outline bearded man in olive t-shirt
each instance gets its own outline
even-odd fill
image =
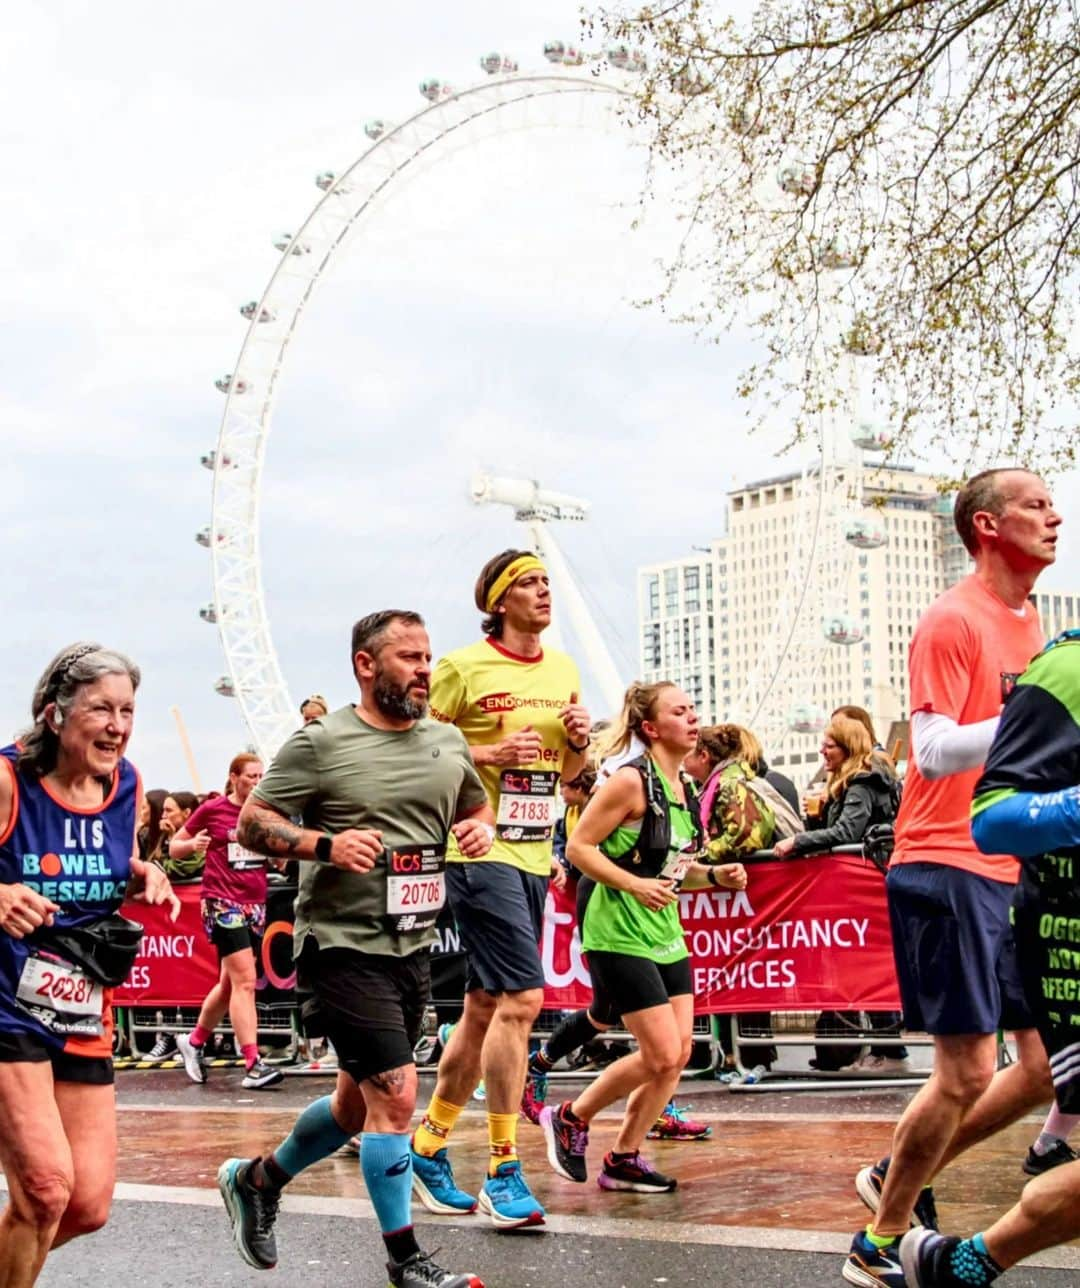
[[[451,834],[460,853],[479,858],[490,849],[495,820],[462,734],[451,726],[426,717],[432,651],[419,614],[394,610],[369,615],[353,627],[352,656],[362,701],[311,721],[286,741],[241,815],[238,828],[241,843],[258,853],[306,860],[296,905],[294,949],[306,1031],[332,1040],[340,1065],[336,1090],[304,1109],[288,1137],[270,1155],[252,1160],[229,1159],[219,1169],[218,1180],[242,1258],[257,1269],[273,1268],[277,1258],[273,1227],[280,1191],[298,1172],[331,1154],[362,1129],[360,1164],[386,1245],[392,1288],[484,1288],[475,1275],[447,1272],[418,1248],[411,1221],[412,1169],[408,1130],[416,1098],[417,1076],[412,1054],[430,992],[430,945],[445,896],[445,856]]]

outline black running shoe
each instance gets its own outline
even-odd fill
[[[218,1186],[224,1201],[238,1252],[246,1263],[256,1269],[273,1269],[278,1262],[274,1229],[280,1199],[280,1189],[258,1189],[252,1185],[249,1178],[251,1168],[257,1160],[232,1159],[226,1160],[219,1168],[217,1174]]]
[[[170,1032],[159,1032],[152,1048],[141,1058],[147,1062],[158,1063],[177,1057],[177,1044],[174,1034]]]
[[[1029,1149],[1026,1157],[1022,1165],[1023,1172],[1031,1176],[1038,1176],[1057,1167],[1077,1160],[1078,1154],[1063,1140],[1058,1140],[1052,1148],[1043,1154],[1038,1154],[1033,1147]]]
[[[455,1274],[437,1265],[429,1255],[419,1251],[402,1263],[388,1262],[389,1288],[485,1288],[481,1278],[469,1273]]]
[[[278,1084],[283,1081],[284,1074],[278,1069],[274,1068],[266,1063],[260,1058],[246,1072],[242,1080],[242,1088],[247,1089],[264,1089]]]
[[[979,1252],[970,1241],[954,1236],[945,1236],[925,1228],[914,1228],[904,1235],[900,1242],[899,1253],[906,1288],[954,1288],[965,1285],[989,1284],[1002,1273],[1002,1268],[991,1258]]]
[[[603,1189],[644,1193],[664,1193],[674,1191],[677,1187],[677,1180],[660,1173],[639,1153],[627,1158],[615,1160],[610,1153],[605,1156],[601,1172],[598,1178],[598,1185]]]
[[[872,1213],[877,1212],[891,1157],[887,1156],[876,1164],[863,1168],[856,1174],[855,1185],[857,1195]],[[927,1186],[922,1189],[914,1206],[912,1224],[936,1231],[939,1231],[939,1221],[932,1187]]]
[[[547,1152],[549,1163],[558,1174],[571,1181],[583,1183],[587,1180],[586,1152],[588,1143],[588,1127],[569,1118],[566,1112],[570,1103],[566,1101],[556,1109],[547,1106],[540,1111],[539,1122],[547,1142]]]

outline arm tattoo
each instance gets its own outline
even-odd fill
[[[393,1069],[380,1073],[371,1076],[369,1080],[373,1086],[385,1095],[392,1096],[399,1093],[404,1086],[406,1071],[404,1067],[398,1067]]]
[[[247,817],[241,819],[237,837],[245,847],[257,853],[275,857],[294,853],[303,838],[303,828],[292,823],[274,810],[257,803]]]

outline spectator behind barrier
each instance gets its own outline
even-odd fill
[[[160,826],[162,807],[168,793],[163,789],[149,789],[145,794],[140,807],[137,826],[137,840],[140,859],[145,861],[150,853],[157,848],[160,840]]]
[[[882,753],[874,755],[873,728],[865,711],[860,716],[834,715],[823,736],[821,752],[827,772],[824,815],[820,826],[779,842],[774,848],[777,858],[817,852],[842,845],[861,843],[872,827],[893,823],[898,797],[895,772],[891,772],[891,761]],[[853,1050],[817,1046],[815,1065],[820,1071],[841,1068],[846,1072],[898,1072],[908,1070],[906,1049],[873,1044],[865,1057]],[[857,1012],[823,1012],[816,1027],[819,1035],[849,1032],[862,1026]],[[896,1012],[873,1012],[868,1015],[869,1026],[876,1032],[899,1036],[901,1016]]]
[[[195,851],[188,857],[182,859],[170,855],[170,844],[173,837],[184,825],[198,804],[198,798],[193,792],[179,791],[167,795],[161,809],[161,833],[157,849],[149,856],[151,860],[159,862],[174,884],[192,883],[201,880],[206,854],[205,849]]]

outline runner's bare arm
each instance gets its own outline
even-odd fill
[[[243,805],[237,827],[238,840],[248,849],[272,858],[291,857],[303,860],[318,861],[317,845],[325,833],[297,825],[277,810],[250,795]],[[332,837],[329,860],[334,866],[360,873],[370,871],[383,849],[380,831],[368,829],[346,829]]]

